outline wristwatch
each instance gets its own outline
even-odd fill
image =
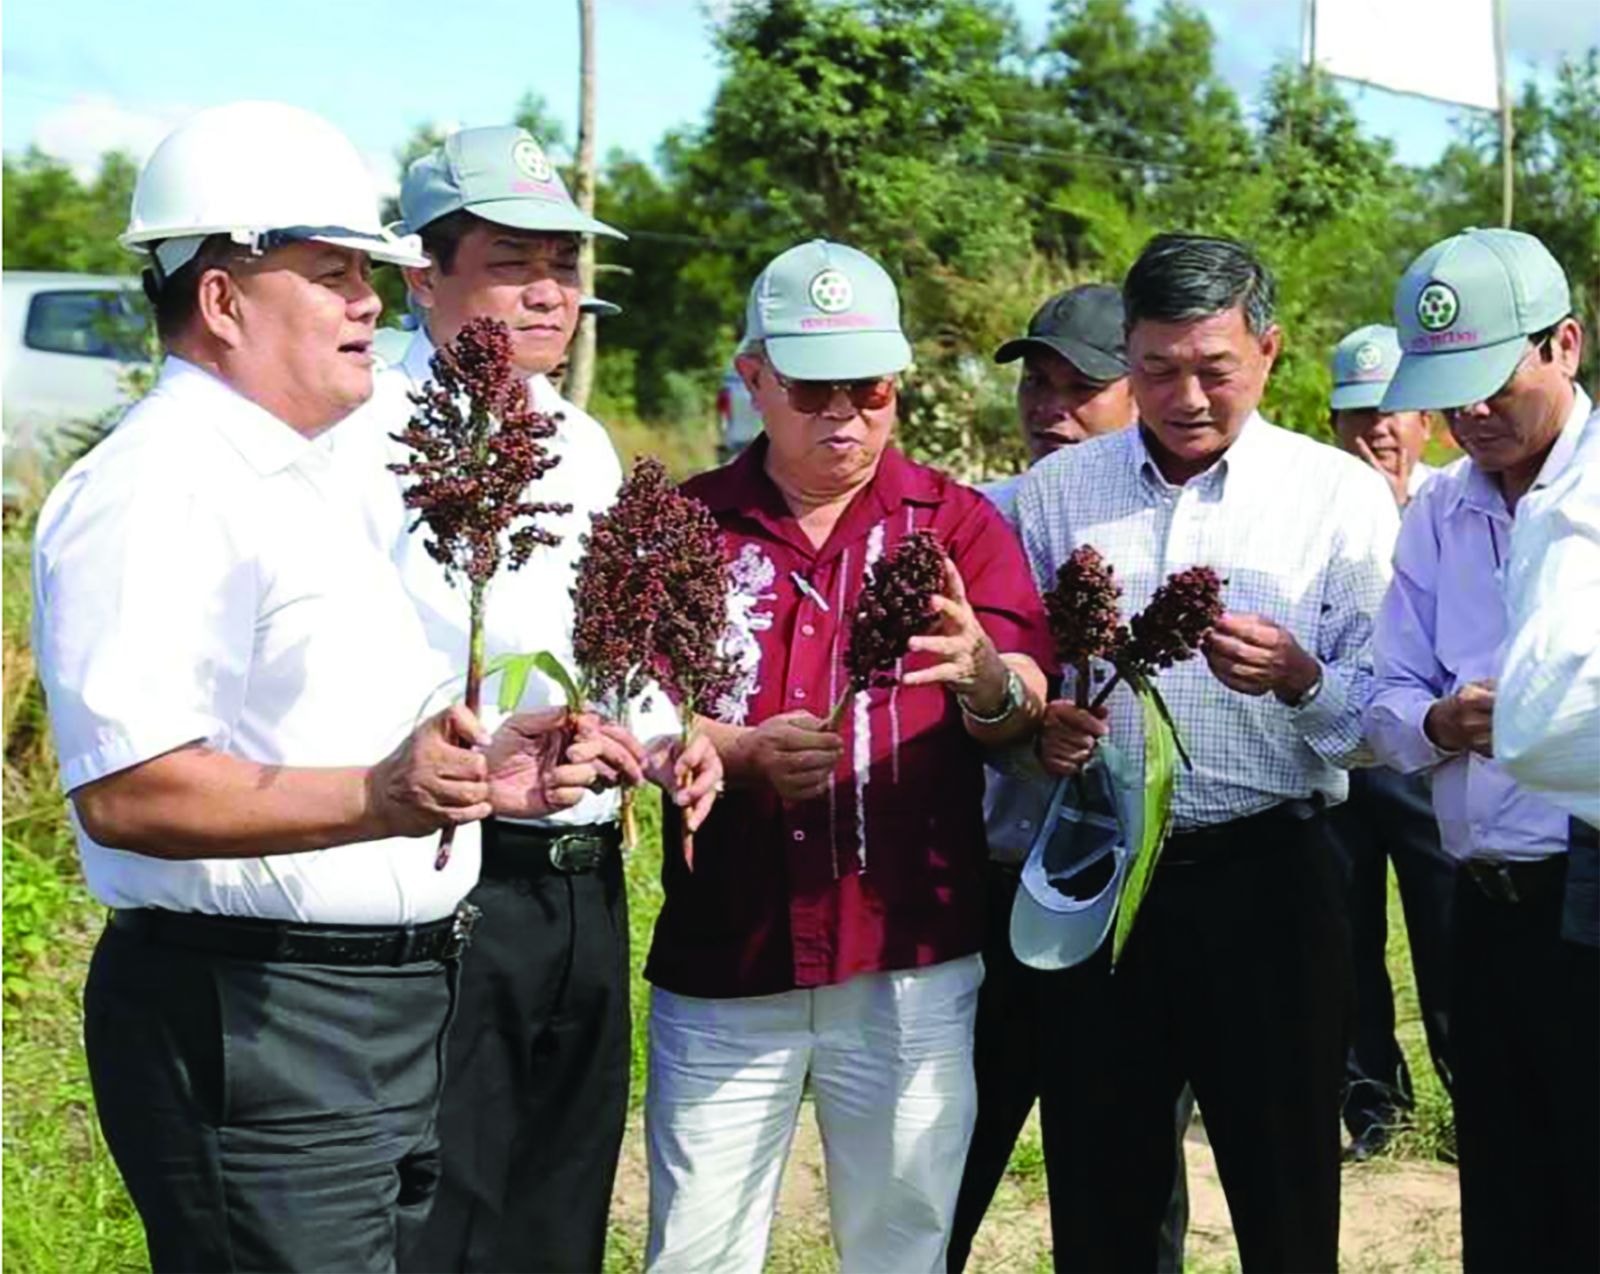
[[[1318,674],[1314,683],[1295,701],[1287,705],[1292,711],[1300,711],[1310,706],[1319,696],[1323,688],[1325,678],[1324,671],[1319,663]]]
[[[1008,718],[1022,706],[1025,699],[1025,689],[1021,678],[1014,668],[1007,666],[1003,696],[999,709],[992,716],[977,713],[960,694],[956,696],[961,712],[973,723],[987,726],[999,724]]]

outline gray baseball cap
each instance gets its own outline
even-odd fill
[[[1512,230],[1471,228],[1431,246],[1413,261],[1399,283],[1394,310],[1403,355],[1381,403],[1383,411],[1454,408],[1484,400],[1502,388],[1528,350],[1527,336],[1552,326],[1572,312],[1571,294],[1565,273],[1545,246],[1534,236]]]
[[[625,239],[626,235],[584,213],[573,201],[556,168],[532,135],[520,127],[510,125],[461,129],[447,137],[439,147],[412,162],[401,185],[400,204],[402,222],[411,234],[449,213],[465,209],[486,220],[523,230],[602,235]]]
[[[1401,353],[1397,331],[1394,327],[1374,324],[1359,328],[1346,335],[1334,349],[1331,362],[1333,385],[1329,406],[1335,411],[1379,408],[1386,389],[1400,361]]]
[[[1134,793],[1143,793],[1136,772],[1116,747],[1103,739],[1089,765],[1083,769],[1080,783],[1059,779],[1022,869],[1011,913],[1009,935],[1013,953],[1021,963],[1041,970],[1058,970],[1084,963],[1101,947],[1110,932],[1138,834],[1140,813]]]
[[[995,363],[1003,364],[1023,357],[1031,347],[1042,347],[1062,356],[1087,379],[1108,384],[1129,375],[1124,326],[1124,305],[1120,289],[1104,283],[1077,286],[1051,297],[1032,316],[1025,335],[1006,342],[994,354]]]
[[[748,297],[745,340],[763,340],[769,360],[779,373],[792,379],[841,381],[890,375],[904,370],[912,360],[912,350],[900,326],[899,298],[891,278],[875,260],[854,248],[818,239],[789,249],[771,261],[757,278]]]

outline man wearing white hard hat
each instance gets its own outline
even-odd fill
[[[341,479],[324,434],[371,395],[371,339],[380,304],[368,280],[369,260],[421,265],[418,243],[384,232],[360,157],[345,137],[319,117],[285,105],[249,102],[202,111],[167,136],[142,169],[124,243],[149,255],[146,279],[166,357],[156,388],[54,490],[40,516],[34,549],[35,649],[89,890],[112,910],[85,985],[85,1042],[101,1128],[144,1224],[156,1270],[394,1269],[397,1236],[427,1208],[438,1171],[433,1133],[444,1031],[472,915],[461,903],[478,876],[477,821],[494,811],[541,812],[499,776],[521,743],[513,732],[494,739],[459,705],[417,724],[417,708],[443,675],[396,569],[359,520],[359,491]],[[597,774],[592,764],[549,769],[550,800],[570,798]],[[434,833],[457,825],[456,853],[444,871],[434,870]]]
[[[1506,569],[1525,501],[1570,472],[1591,404],[1574,381],[1584,341],[1563,270],[1538,238],[1517,231],[1472,229],[1435,244],[1415,259],[1399,283],[1394,310],[1404,354],[1382,401],[1383,410],[1439,409],[1467,456],[1430,482],[1408,510],[1396,548],[1394,578],[1378,618],[1375,640],[1376,689],[1364,715],[1368,739],[1379,759],[1405,773],[1428,773],[1444,849],[1456,862],[1450,1016],[1465,1269],[1469,1271],[1595,1269],[1600,1263],[1593,1164],[1600,1134],[1594,1075],[1575,1064],[1600,1029],[1595,1002],[1574,991],[1572,962],[1586,956],[1561,940],[1563,891],[1575,828],[1564,809],[1518,782],[1496,759],[1494,712],[1508,638]]]
[[[402,1271],[598,1270],[602,1264],[611,1196],[626,1118],[631,1058],[627,900],[623,879],[618,792],[607,789],[537,818],[492,818],[483,825],[481,881],[469,899],[481,912],[473,950],[464,962],[439,1120],[442,1181],[425,1225],[398,1255]],[[545,523],[561,542],[536,548],[523,568],[495,583],[485,607],[487,657],[547,650],[572,667],[573,575],[593,516],[611,506],[623,475],[604,427],[560,395],[549,378],[565,358],[582,307],[600,304],[579,293],[577,263],[581,235],[622,236],[579,210],[538,141],[518,126],[461,129],[409,166],[399,195],[403,228],[420,237],[431,262],[405,272],[418,328],[399,364],[380,375],[373,403],[339,430],[335,443],[374,485],[374,516],[392,545],[432,645],[464,675],[471,604],[464,584],[454,588],[423,545],[406,531],[408,516],[384,453],[412,411],[411,397],[431,378],[430,360],[472,319],[497,318],[510,329],[513,363],[526,379],[533,406],[558,422],[548,450],[558,461],[528,498],[571,507]],[[666,695],[652,688],[607,730],[649,776],[685,803],[691,824],[702,818],[722,773],[716,753],[704,735],[683,752],[679,719]],[[534,670],[520,702],[526,710],[566,704],[560,685]]]

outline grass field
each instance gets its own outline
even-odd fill
[[[85,1274],[146,1268],[141,1230],[96,1127],[79,1032],[81,985],[102,914],[81,887],[28,650],[27,523],[19,519],[8,526],[4,541],[4,982],[3,1263],[18,1274]],[[1396,1159],[1346,1171],[1346,1230],[1395,1214],[1375,1238],[1346,1251],[1345,1269],[1446,1269],[1457,1264],[1449,1203],[1452,1173],[1431,1163],[1450,1142],[1449,1105],[1427,1062],[1398,906],[1391,886],[1391,965],[1396,981],[1401,1036],[1420,1095],[1416,1127],[1397,1142]],[[644,1244],[645,1189],[637,1107],[643,1092],[645,988],[638,974],[660,899],[658,814],[653,800],[645,799],[645,841],[627,864],[634,965],[634,1107],[616,1198],[607,1271],[639,1270]],[[1036,1127],[1029,1126],[975,1250],[975,1269],[1029,1271],[1049,1268],[1043,1158]],[[807,1116],[784,1186],[767,1269],[798,1274],[837,1268],[828,1235],[820,1149]],[[1190,1268],[1210,1272],[1237,1267],[1219,1191],[1207,1175],[1210,1154],[1198,1132],[1189,1147],[1195,1204]]]

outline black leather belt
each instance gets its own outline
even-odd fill
[[[481,874],[488,879],[528,879],[551,873],[573,875],[593,872],[620,850],[621,834],[618,824],[610,823],[568,828],[559,828],[519,824],[492,819],[483,824]]]
[[[151,941],[255,961],[355,966],[396,965],[454,959],[466,948],[479,913],[476,907],[462,902],[453,916],[416,926],[309,925],[261,919],[178,912],[154,908],[113,910],[108,923],[119,930]]]
[[[1514,860],[1487,858],[1468,858],[1461,864],[1464,871],[1484,895],[1493,901],[1509,904],[1518,904],[1544,897],[1563,884],[1566,864],[1564,854],[1536,860]]]
[[[1250,815],[1223,823],[1187,831],[1174,832],[1169,837],[1157,866],[1163,867],[1194,866],[1225,861],[1271,851],[1277,846],[1273,835],[1304,827],[1321,816],[1323,799],[1320,795],[1308,800],[1289,800]]]

